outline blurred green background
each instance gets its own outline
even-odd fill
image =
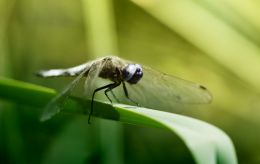
[[[224,0],[215,1],[203,0],[162,0],[136,0],[132,1],[124,0],[84,0],[80,1],[70,0],[39,1],[35,0],[0,0],[0,75],[61,90],[73,79],[60,78],[56,79],[39,79],[32,74],[39,70],[51,68],[64,68],[80,64],[97,57],[112,54],[147,65],[160,71],[203,84],[210,90],[214,98],[212,103],[195,110],[186,110],[181,113],[213,124],[225,131],[233,140],[237,153],[239,163],[260,163],[260,120],[260,93],[260,1]],[[40,110],[0,100],[0,163],[160,163],[192,163],[193,161],[189,151],[178,137],[164,130],[128,125],[117,122],[94,118],[95,122],[91,126],[87,125],[87,116],[80,116],[60,115],[45,123],[40,123],[38,119]]]

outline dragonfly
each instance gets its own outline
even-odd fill
[[[57,69],[43,70],[38,72],[37,75],[44,78],[55,77],[77,77],[55,97],[49,102],[43,111],[41,118],[41,122],[51,118],[62,110],[62,105],[82,78],[86,77],[85,84],[85,90],[87,94],[87,97],[91,98],[91,105],[87,123],[90,123],[90,119],[94,109],[94,101],[96,93],[104,90],[104,94],[111,104],[113,103],[111,98],[107,93],[111,93],[115,100],[120,101],[114,93],[113,91],[122,86],[121,90],[127,101],[133,103],[134,105],[156,109],[161,110],[175,108],[179,104],[199,104],[210,103],[212,99],[210,92],[202,85],[192,82],[170,75],[166,74],[143,65],[114,56],[107,56],[92,60],[83,64],[65,69]],[[105,85],[95,88],[95,83],[98,78],[107,79],[109,82]]]

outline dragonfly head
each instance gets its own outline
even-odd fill
[[[141,65],[137,64],[128,64],[127,66],[123,68],[122,75],[123,73],[123,79],[129,83],[131,84],[135,84],[142,78],[143,74],[143,73]]]

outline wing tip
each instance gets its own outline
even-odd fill
[[[213,99],[213,97],[211,93],[209,92],[208,91],[208,96],[205,102],[205,103],[209,104],[212,103]]]
[[[213,100],[213,97],[211,93],[205,86],[201,85],[199,85],[199,88],[203,90],[206,94],[204,95],[206,95],[204,101],[204,103],[210,104]]]
[[[39,120],[42,122],[44,122],[50,119],[60,111],[58,107],[57,110],[58,108],[57,112],[54,108],[51,108],[49,104],[48,104],[43,111],[42,115],[41,115]],[[50,111],[49,110],[49,109],[54,109]]]
[[[42,115],[39,120],[41,121],[39,122],[44,122],[50,119],[52,116],[50,116]]]

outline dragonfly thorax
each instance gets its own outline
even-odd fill
[[[128,64],[128,65],[124,67],[122,71],[122,75],[124,80],[131,84],[135,84],[142,78],[143,74],[143,73],[141,65],[137,64]]]

